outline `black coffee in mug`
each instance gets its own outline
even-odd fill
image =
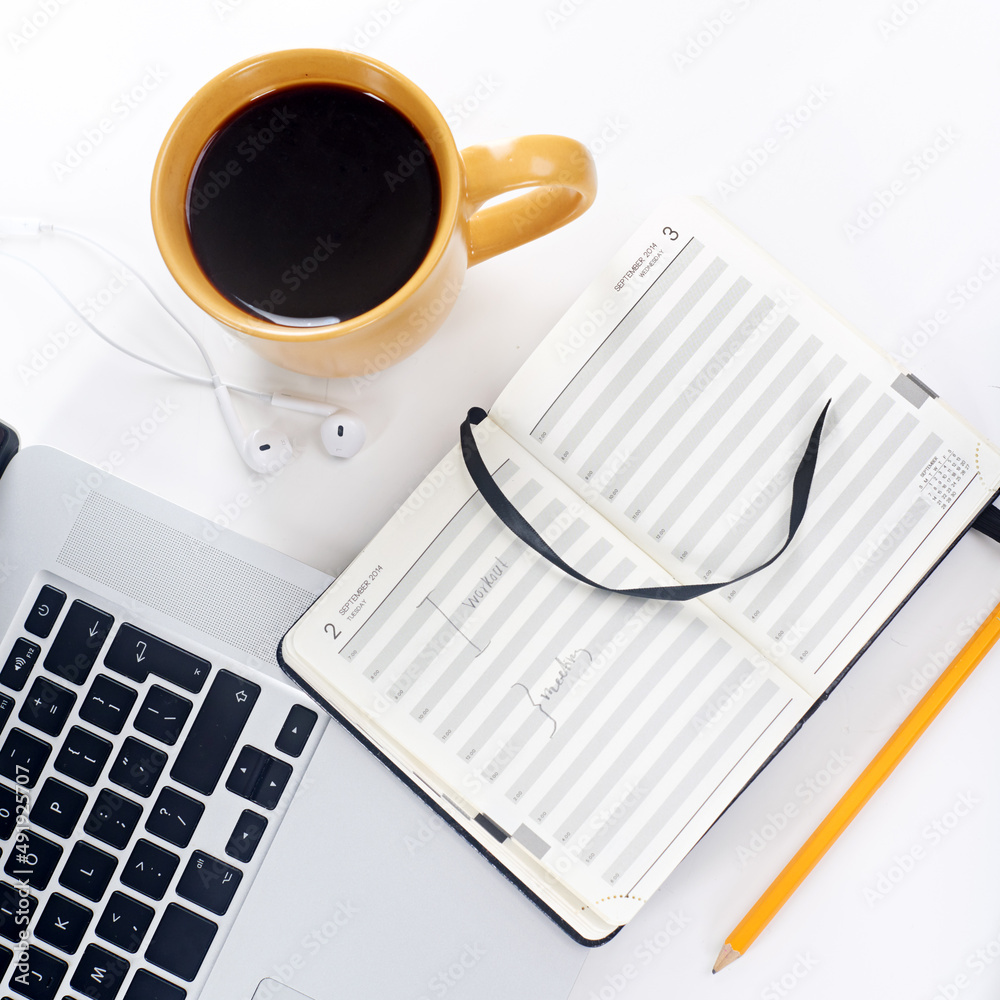
[[[187,219],[192,248],[203,271],[220,293],[240,308],[283,326],[325,325],[349,319],[375,308],[405,284],[425,258],[438,225],[441,197],[437,168],[422,136],[403,114],[373,95],[339,84],[307,84],[279,90],[253,101],[227,121],[206,144],[188,188]]]

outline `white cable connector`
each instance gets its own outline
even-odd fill
[[[53,228],[51,224],[47,224],[36,218],[24,218],[0,217],[0,239],[8,237],[26,237],[37,236],[47,232],[51,232]]]

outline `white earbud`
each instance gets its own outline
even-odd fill
[[[260,473],[274,472],[289,462],[293,456],[293,449],[287,436],[269,429],[257,429],[247,435],[236,413],[227,387],[219,384],[214,390],[223,418],[237,448],[246,464],[254,471]]]
[[[325,417],[320,429],[321,440],[328,453],[334,457],[349,458],[357,454],[365,442],[366,430],[361,418],[349,410],[339,408],[332,404],[300,398],[277,392],[271,398],[272,405],[281,408]]]

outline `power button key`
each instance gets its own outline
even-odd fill
[[[41,590],[24,624],[24,629],[34,635],[41,638],[47,638],[66,600],[66,594],[54,587],[46,585]]]

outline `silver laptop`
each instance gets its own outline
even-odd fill
[[[14,456],[0,482],[0,995],[45,1000],[92,997],[101,1000],[249,1000],[566,997],[587,954],[336,722],[330,719],[282,674],[274,659],[280,636],[330,582],[327,576],[47,447],[30,447]]]

